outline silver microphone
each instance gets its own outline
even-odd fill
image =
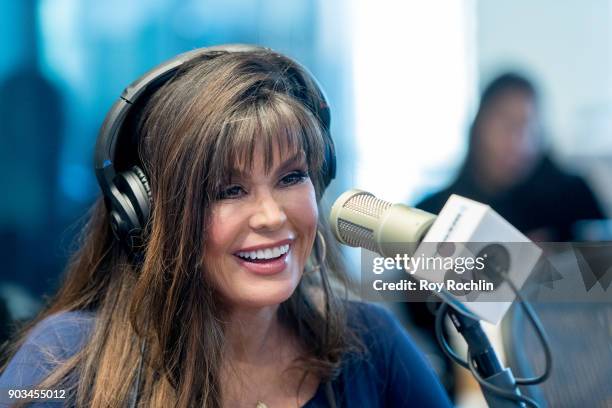
[[[427,212],[400,204],[393,204],[377,198],[371,193],[356,189],[352,189],[342,194],[333,204],[330,215],[330,223],[337,239],[343,244],[354,247],[362,247],[385,256],[394,256],[398,253],[412,254],[415,250],[435,220],[435,216]]]

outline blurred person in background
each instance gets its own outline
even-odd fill
[[[593,192],[584,179],[569,173],[558,166],[544,149],[536,88],[529,79],[515,73],[505,73],[493,80],[485,89],[482,95],[479,108],[470,130],[467,155],[455,180],[446,188],[426,198],[415,206],[437,215],[451,194],[458,194],[489,205],[510,223],[535,241],[569,241],[576,238],[573,227],[577,221],[605,218],[600,206]]]

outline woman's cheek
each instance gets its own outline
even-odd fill
[[[309,180],[302,184],[299,188],[294,191],[294,198],[290,201],[291,205],[291,210],[293,213],[302,214],[305,223],[310,222],[315,224],[315,229],[318,216],[318,210],[315,191],[311,181]]]
[[[215,253],[223,240],[222,236],[224,232],[222,226],[220,210],[216,207],[212,212],[210,226],[209,230],[206,235],[207,235],[206,244],[208,250],[207,252],[209,256]]]
[[[295,195],[288,203],[286,209],[287,215],[289,219],[293,220],[293,224],[298,231],[297,232],[303,236],[305,245],[304,252],[305,257],[309,256],[316,235],[318,219],[318,210],[315,191],[310,179],[299,188],[295,189]]]
[[[210,228],[207,234],[207,240],[206,245],[208,249],[207,253],[211,256],[220,256],[230,247],[235,237],[237,228],[236,224],[238,219],[236,209],[231,205],[223,203],[216,205],[212,212],[211,219]]]

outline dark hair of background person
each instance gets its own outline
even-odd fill
[[[481,143],[482,134],[479,131],[479,125],[485,116],[489,114],[494,104],[498,98],[502,98],[509,92],[519,93],[533,101],[537,105],[539,104],[537,92],[534,85],[526,78],[518,74],[508,72],[497,77],[483,90],[480,100],[479,107],[469,131],[468,138],[468,147],[466,156],[458,172],[455,182],[472,178],[476,178],[478,170],[476,166],[477,159],[476,155],[478,143]],[[540,135],[535,136],[540,138]]]
[[[479,107],[469,132],[468,147],[466,157],[456,177],[449,186],[419,202],[416,207],[437,214],[451,194],[458,194],[488,204],[513,225],[536,241],[567,241],[577,238],[573,228],[577,221],[605,218],[598,200],[584,179],[561,168],[551,157],[544,144],[539,109],[540,102],[536,86],[526,77],[516,73],[509,72],[496,77],[483,91]],[[507,179],[497,185],[487,185],[487,167],[482,165],[488,160],[488,169],[503,169],[502,165],[495,162],[495,156],[488,157],[486,144],[500,146],[504,145],[517,146],[523,142],[531,145],[532,153],[523,155],[524,161],[510,171],[502,172]],[[509,130],[503,136],[486,134],[483,127],[495,115],[501,115]],[[522,119],[505,117],[504,107],[511,103],[522,108],[526,114]],[[522,142],[507,142],[501,138],[522,138]],[[523,137],[511,133],[523,132]],[[508,151],[509,156],[515,152]]]
[[[318,200],[321,196],[324,143],[321,124],[303,103],[291,95],[287,67],[301,71],[291,60],[270,52],[251,53],[230,53],[193,60],[156,92],[145,106],[138,126],[140,134],[139,157],[151,183],[153,202],[151,221],[147,226],[147,239],[142,267],[136,271],[110,229],[109,215],[101,198],[94,204],[78,250],[70,261],[62,287],[46,308],[22,331],[20,339],[11,346],[10,355],[19,348],[31,328],[48,316],[65,311],[91,311],[96,313],[96,323],[90,340],[83,349],[55,370],[40,386],[44,388],[72,388],[77,406],[104,407],[126,407],[141,355],[139,338],[147,339],[139,399],[142,406],[219,407],[221,399],[219,372],[223,358],[225,305],[206,275],[201,263],[206,249],[206,236],[213,204],[232,169],[252,166],[255,145],[263,142],[266,165],[271,166],[273,147],[278,142],[291,152],[304,151]],[[279,307],[279,319],[296,335],[306,353],[294,364],[325,381],[332,379],[338,373],[342,355],[349,351],[360,351],[359,341],[347,327],[343,304],[331,288],[332,277],[347,285],[339,250],[320,210],[319,229],[327,244],[326,257],[322,260],[321,242],[317,236],[310,264],[318,267],[307,270],[292,296]]]

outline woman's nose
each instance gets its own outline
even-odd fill
[[[250,227],[256,230],[275,230],[281,227],[285,222],[287,218],[282,206],[273,195],[268,192],[265,192],[260,194],[255,203],[255,210],[249,221]]]

